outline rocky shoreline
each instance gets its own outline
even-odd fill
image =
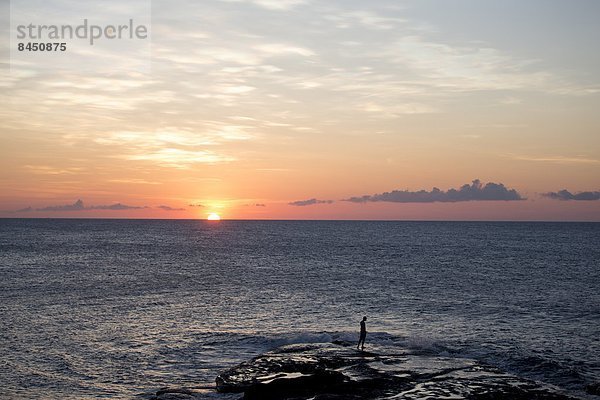
[[[216,392],[233,396],[228,398],[251,400],[275,400],[292,399],[296,400],[413,399],[528,399],[560,400],[575,399],[554,387],[518,377],[470,359],[446,357],[393,346],[376,345],[369,347],[368,351],[357,351],[351,343],[338,342],[336,343],[298,344],[284,346],[254,358],[222,373],[216,379]],[[156,394],[155,400],[206,398],[206,391],[166,389]]]

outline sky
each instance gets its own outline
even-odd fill
[[[90,2],[84,7],[72,0],[12,1],[10,26],[3,24],[0,106],[0,217],[203,218],[212,213],[231,219],[530,220],[600,221],[600,52],[598,47],[600,3],[593,0],[465,1],[241,0]],[[144,41],[101,41],[96,45],[71,42],[63,54],[38,54],[31,60],[6,38],[14,34],[14,22],[24,18],[36,24],[83,20],[110,23],[127,15],[149,25],[150,37]]]

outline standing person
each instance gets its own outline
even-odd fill
[[[367,318],[365,315],[360,323],[360,334],[359,341],[357,346],[357,350],[358,349],[364,350],[364,344],[366,337],[367,332],[366,329],[366,322]],[[361,349],[361,345],[362,343],[362,347]]]

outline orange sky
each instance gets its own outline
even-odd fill
[[[474,22],[466,24],[455,14],[444,17],[439,9],[449,6],[425,2],[398,7],[394,1],[340,2],[243,0],[203,2],[153,2],[149,42],[126,43],[126,48],[107,43],[96,45],[69,43],[70,66],[45,59],[10,58],[10,68],[1,69],[0,150],[0,217],[205,218],[210,212],[237,219],[600,220],[600,76],[600,59],[590,46],[600,27],[588,17],[596,11],[592,2],[575,11],[562,5],[543,3],[545,12],[524,23],[517,17],[510,32],[489,18],[500,11],[504,18],[527,15],[527,5],[512,4],[501,10],[462,0],[454,5],[470,11]],[[514,189],[523,200],[463,198],[459,201],[407,201],[405,197],[357,203],[344,200],[394,191],[412,192],[456,189],[477,179],[504,185],[507,191]],[[143,9],[112,8],[104,3],[97,17],[107,21],[143,13]],[[78,10],[57,10],[70,21],[82,21]],[[565,189],[572,195],[558,199],[544,195]],[[48,1],[48,16],[60,6]],[[591,200],[580,200],[579,192],[590,192]],[[314,198],[316,204],[291,205]],[[42,12],[34,22],[45,23]],[[72,207],[81,198],[83,205]]]

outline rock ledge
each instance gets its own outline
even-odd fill
[[[445,357],[389,346],[371,346],[368,351],[361,352],[354,349],[352,343],[298,344],[285,346],[259,356],[220,374],[216,379],[217,391],[223,393],[243,393],[244,400],[312,399],[316,400],[353,399],[432,399],[436,398],[459,399],[574,399],[552,387],[511,375],[490,366],[483,365],[471,359]]]

